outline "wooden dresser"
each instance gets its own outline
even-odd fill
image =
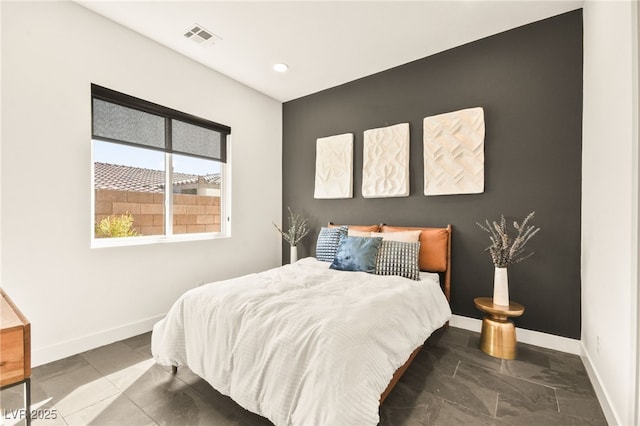
[[[0,367],[0,389],[24,383],[25,409],[25,415],[27,424],[31,423],[30,407],[31,346],[30,341],[30,323],[13,303],[4,290],[0,288]]]

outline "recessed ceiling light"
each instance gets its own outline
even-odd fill
[[[284,63],[276,63],[278,64],[274,64],[273,67],[274,71],[282,73],[286,72],[288,69],[288,65]]]

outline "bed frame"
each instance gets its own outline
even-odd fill
[[[451,244],[452,226],[448,225],[444,228],[395,227],[395,226],[382,225],[364,226],[351,226],[352,228],[370,231],[375,231],[373,227],[382,232],[393,232],[409,230],[421,230],[420,239],[420,248],[419,261],[421,270],[431,272],[438,272],[441,278],[441,286],[447,300],[450,304],[451,259]],[[396,370],[389,384],[380,397],[380,403],[381,405],[422,348],[422,345],[413,351],[406,362]],[[172,366],[172,374],[177,374],[177,366]],[[331,223],[328,226],[338,226]],[[448,327],[448,321],[444,326]]]
[[[451,266],[451,242],[452,226],[449,225],[445,228],[420,228],[396,227],[381,225],[381,232],[390,232],[406,230],[421,230],[420,241],[420,269],[425,271],[434,272],[438,272],[441,278],[441,286],[447,300],[450,304]],[[422,345],[413,351],[406,362],[396,370],[389,384],[380,397],[380,403],[381,405],[422,348]],[[444,326],[448,327],[448,321]]]

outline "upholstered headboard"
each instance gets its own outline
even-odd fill
[[[442,283],[443,291],[448,301],[450,301],[451,251],[451,239],[452,227],[450,224],[445,228],[398,227],[397,226],[381,225],[381,232],[396,232],[410,230],[420,230],[421,232],[419,239],[420,243],[419,264],[421,270],[425,271],[442,273],[444,279]]]
[[[365,232],[380,232],[381,224],[375,224],[373,225],[347,225],[349,228],[355,230]],[[335,227],[342,226],[344,225],[334,224],[333,222],[329,222],[327,226],[331,228]]]
[[[419,266],[422,271],[435,272],[442,273],[442,285],[443,291],[448,300],[450,300],[451,251],[451,244],[452,226],[449,225],[445,228],[409,227],[392,226],[383,224],[379,225],[348,225],[350,229],[367,232],[398,232],[412,230],[421,230],[419,238],[420,243],[419,260]],[[329,222],[329,227],[339,226]]]

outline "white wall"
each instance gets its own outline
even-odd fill
[[[281,260],[281,242],[271,223],[281,221],[281,104],[75,4],[67,2],[2,2],[2,216],[2,285],[32,323],[33,363],[39,364],[147,330],[180,294],[202,280],[211,281],[277,266]],[[115,248],[90,249],[90,206],[91,186],[90,163],[90,86],[92,82],[118,91],[231,126],[232,130],[232,237],[225,239]]]
[[[634,202],[635,228],[634,232],[635,238],[634,256],[632,256],[632,261],[635,261],[635,284],[635,301],[636,337],[635,342],[636,346],[635,375],[635,392],[631,392],[632,403],[634,407],[634,423],[640,424],[640,173],[640,5],[635,1],[635,21],[631,28],[635,32],[634,43],[632,43],[633,59],[633,73],[634,77],[633,100],[633,144],[635,152],[633,154],[636,166],[633,170],[635,186],[633,190]]]
[[[1,132],[2,126],[2,100],[0,96],[0,287],[2,284],[1,278],[2,264],[2,243],[1,245],[2,237],[2,183],[2,136]],[[2,80],[2,58],[0,54],[0,83]],[[2,7],[0,3],[0,24],[2,21]],[[0,31],[0,49],[2,46],[2,31]],[[0,94],[1,92],[1,86],[0,88]]]
[[[637,153],[634,148],[634,122],[637,126],[637,96],[634,100],[633,62],[637,57],[633,50],[637,45],[633,35],[637,28],[634,5],[630,1],[618,2],[586,1],[584,8],[584,79],[582,221],[582,340],[587,367],[595,378],[596,390],[604,404],[608,420],[613,424],[635,424],[634,411],[638,396],[635,387],[637,347],[637,233],[633,232],[637,224],[637,186],[633,179],[638,166]]]

